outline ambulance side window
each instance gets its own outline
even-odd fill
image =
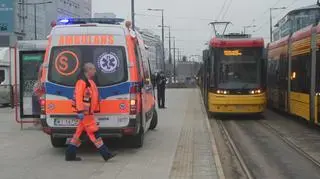
[[[0,83],[4,82],[5,80],[5,70],[1,69],[0,72]]]
[[[152,84],[151,83],[150,74],[149,64],[148,61],[148,57],[145,47],[142,45],[139,46],[142,53],[142,66],[144,77],[143,79],[145,84],[148,85]]]
[[[143,69],[144,79],[143,79],[146,85],[150,85],[151,83],[150,75],[149,62],[148,57],[144,57],[143,60]]]
[[[135,49],[136,61],[138,69],[138,73],[139,73],[138,75],[141,80],[143,77],[143,71],[141,71],[141,62],[142,56],[140,51],[139,46],[136,42],[135,45]]]
[[[144,81],[146,85],[151,85],[151,79],[150,75],[149,60],[148,59],[144,59],[144,72],[145,76]]]

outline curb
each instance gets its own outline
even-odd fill
[[[218,174],[219,179],[225,179],[225,177],[221,162],[219,155],[219,153],[216,144],[215,138],[212,132],[211,126],[207,115],[206,112],[203,100],[201,100],[202,99],[201,92],[200,93],[199,88],[197,88],[198,92],[199,97],[200,95],[200,99],[201,107],[203,114],[204,112],[205,120],[204,118],[205,122],[209,135],[209,138],[211,143],[211,147],[215,163],[215,164]]]

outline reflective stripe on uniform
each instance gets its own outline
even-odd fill
[[[94,145],[98,148],[99,148],[104,145],[103,141],[101,137],[99,137],[99,139],[98,137],[94,143]]]
[[[81,145],[81,140],[77,138],[73,137],[70,141],[70,144],[75,146],[78,147]]]

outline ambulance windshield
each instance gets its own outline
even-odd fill
[[[50,59],[48,80],[54,83],[67,86],[74,86],[79,76],[83,64],[90,62],[94,64],[97,70],[96,79],[95,79],[98,86],[107,86],[119,83],[127,80],[127,70],[125,50],[124,47],[110,46],[71,46],[67,47],[65,46],[63,47],[53,47],[51,52]]]

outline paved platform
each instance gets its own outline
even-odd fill
[[[216,167],[216,163],[220,164],[219,158],[216,162],[215,160],[211,140],[213,140],[209,133],[206,115],[201,102],[199,91],[196,89],[191,89],[187,90],[184,90],[186,97],[181,103],[185,104],[185,106],[180,106],[181,113],[184,113],[184,117],[182,129],[180,133],[180,137],[176,151],[175,157],[170,175],[170,178],[175,179],[213,179],[218,178],[219,171],[220,167]],[[175,92],[174,90],[171,92]]]
[[[167,92],[167,109],[158,110],[159,116],[159,124],[157,130],[148,132],[145,137],[145,143],[142,149],[131,149],[111,146],[120,154],[109,162],[105,163],[95,150],[91,146],[79,149],[79,154],[84,160],[80,162],[64,162],[64,153],[65,149],[57,149],[52,147],[50,143],[49,137],[38,130],[28,129],[20,131],[20,126],[14,122],[14,114],[12,110],[7,108],[0,109],[0,179],[19,179],[17,178],[31,179],[43,178],[50,179],[62,178],[69,179],[103,179],[107,178],[128,179],[139,179],[194,178],[198,179],[205,178],[218,178],[219,170],[219,163],[218,158],[211,145],[212,136],[210,136],[206,125],[205,114],[201,108],[200,98],[198,90],[194,89],[169,89]]]

